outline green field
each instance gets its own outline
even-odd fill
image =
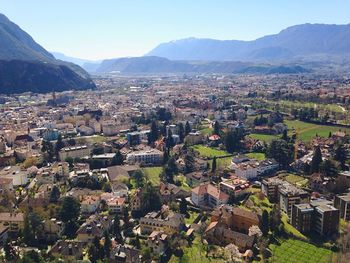
[[[289,234],[298,238],[305,240],[307,240],[307,237],[300,232],[290,224],[288,222],[288,216],[286,214],[282,213],[282,217],[281,219],[283,223],[285,231]]]
[[[309,142],[311,139],[317,135],[323,137],[328,137],[330,132],[335,132],[340,130],[347,133],[348,134],[350,133],[350,129],[348,128],[339,127],[333,126],[321,125],[303,122],[298,120],[285,120],[285,125],[286,123],[290,131],[290,136],[293,132],[294,133],[293,129],[298,130],[299,134],[299,139],[305,142]]]
[[[309,263],[313,262],[317,263],[330,262],[332,254],[330,250],[324,248],[318,247],[309,243],[294,239],[289,239],[284,241],[279,245],[271,244],[270,248],[272,252],[271,262],[282,263],[297,263],[301,262]]]
[[[244,155],[248,156],[247,157],[258,160],[259,161],[265,160],[266,158],[265,154],[263,153],[249,153]]]
[[[190,211],[189,213],[189,217],[187,217],[189,218],[185,217],[185,223],[188,224],[192,224],[197,217],[198,217],[199,213],[197,212]]]
[[[162,171],[162,167],[145,167],[147,168],[142,168],[142,170],[147,178],[151,183],[152,185],[157,186],[160,184],[160,175]]]
[[[185,190],[186,191],[191,191],[192,188],[188,185],[186,181],[186,177],[184,175],[180,174],[178,176],[177,174],[174,178],[175,181],[179,181],[181,184],[181,188]]]
[[[183,253],[184,251],[183,257],[179,258],[173,255],[168,262],[171,263],[190,263],[188,262],[195,263],[205,263],[214,262],[221,263],[225,262],[224,260],[216,258],[214,259],[206,256],[207,252],[207,246],[201,243],[200,237],[197,236],[193,241],[192,245],[183,248]]]
[[[284,181],[285,180],[290,183],[296,185],[300,187],[306,186],[308,183],[308,179],[305,178],[301,176],[292,174],[288,174],[284,177]]]
[[[196,151],[199,152],[200,156],[203,157],[207,157],[211,158],[216,157],[230,155],[229,153],[225,151],[212,148],[202,145],[196,145],[191,147]]]
[[[226,157],[222,158],[217,158],[216,161],[218,170],[219,169],[224,169],[228,167],[231,163],[232,159],[232,157]],[[208,162],[210,166],[211,169],[212,166],[212,160],[208,160]]]
[[[279,137],[275,135],[259,134],[255,134],[253,133],[249,135],[251,138],[267,142],[267,143],[273,140],[273,139],[277,139]]]

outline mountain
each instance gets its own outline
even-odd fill
[[[102,61],[95,61],[84,59],[79,58],[71,57],[59,52],[51,52],[51,53],[56,59],[68,62],[73,63],[77,65],[82,66],[85,64],[92,64],[99,63]]]
[[[310,71],[300,66],[277,66],[266,64],[257,65],[253,63],[245,62],[223,61],[219,62],[211,61],[208,62],[204,61],[174,61],[164,58],[152,56],[147,56],[145,57],[137,57],[113,59],[103,61],[99,67],[97,68],[95,73],[100,74],[108,73],[131,74],[161,74],[168,73],[247,73],[251,74],[255,73],[268,74],[282,74],[305,73]]]
[[[0,93],[5,93],[9,94],[29,91],[38,92],[50,92],[54,90],[60,91],[72,89],[86,89],[95,88],[95,85],[89,76],[87,72],[80,67],[74,64],[55,59],[54,56],[33,40],[31,36],[25,32],[17,25],[12,22],[5,16],[0,13]]]
[[[350,55],[350,24],[344,25],[308,24],[303,24],[290,27],[281,31],[280,33],[273,35],[265,36],[252,41],[228,40],[201,39],[189,38],[160,44],[145,56],[158,56],[167,58],[173,60],[194,60],[217,61],[230,61],[234,60],[251,61],[270,61],[272,60],[289,61],[302,58],[312,58],[316,56],[320,59],[324,56],[333,56],[337,58],[346,55]]]

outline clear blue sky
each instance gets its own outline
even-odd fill
[[[316,23],[345,24],[350,23],[350,1],[344,0],[213,0],[68,0],[0,0],[0,12],[4,14],[30,34],[34,39],[48,50],[53,51],[59,51],[71,56],[89,59],[97,59],[143,55],[160,43],[188,37],[251,40],[269,34],[274,34],[291,25],[306,23]]]

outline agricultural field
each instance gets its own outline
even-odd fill
[[[210,158],[224,156],[230,155],[231,154],[223,150],[220,150],[212,148],[202,145],[196,145],[191,147],[199,153],[201,157],[208,157]]]
[[[154,186],[158,186],[160,183],[160,175],[162,172],[162,167],[145,167],[147,168],[142,168],[142,170],[147,178],[151,183]]]
[[[299,132],[299,139],[305,142],[309,142],[311,139],[317,135],[323,137],[328,137],[330,132],[334,132],[341,131],[345,132],[349,134],[350,133],[350,129],[341,127],[333,126],[321,125],[303,122],[298,120],[285,120],[285,123],[288,127],[290,131],[290,135],[291,134],[295,132],[291,130],[298,130]]]
[[[290,239],[284,240],[278,245],[274,244],[269,245],[272,252],[271,262],[282,263],[286,263],[313,262],[317,263],[330,262],[332,255],[332,251],[321,247],[318,247],[309,243],[294,239]]]

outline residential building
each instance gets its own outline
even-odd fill
[[[148,236],[146,244],[149,249],[150,247],[151,252],[155,255],[160,255],[165,252],[168,247],[168,235],[166,234],[162,231],[154,231]]]
[[[76,146],[66,147],[60,150],[59,153],[59,157],[61,161],[65,161],[68,157],[75,159],[76,158],[82,158],[88,156],[90,156],[90,149],[85,145],[81,145],[83,146]]]
[[[156,149],[152,149],[148,150],[140,151],[130,153],[126,155],[126,160],[128,164],[135,164],[154,165],[161,164],[163,161],[163,152]]]
[[[170,211],[169,210],[169,214],[164,218],[162,216],[163,212],[151,212],[146,215],[140,219],[140,225],[141,233],[144,234],[149,234],[153,232],[154,231],[162,231],[165,233],[170,235],[175,233],[179,233],[184,227],[184,218],[182,214],[177,213]]]
[[[24,214],[22,213],[17,213],[3,212],[1,213],[0,214],[0,224],[9,227],[9,231],[12,232],[18,232],[18,231],[23,229],[24,225]]]
[[[330,205],[321,205],[316,207],[315,208],[315,216],[314,225],[315,223],[314,229],[317,233],[323,236],[331,236],[334,234],[338,233],[339,227],[340,211],[334,207]]]
[[[291,224],[298,230],[303,233],[308,233],[311,231],[311,227],[313,220],[314,208],[309,204],[295,204],[292,206],[291,219]]]
[[[344,194],[335,196],[334,205],[340,212],[340,218],[346,220],[346,221],[350,221],[350,193],[346,193],[348,194]]]
[[[26,170],[22,170],[21,167],[17,166],[9,166],[7,167],[6,167],[0,171],[0,177],[1,179],[5,178],[8,179],[12,179],[12,184],[14,187],[19,186],[23,186],[27,184],[28,182],[28,173]]]
[[[229,199],[229,195],[222,191],[217,187],[213,185],[210,183],[204,183],[192,189],[191,193],[192,191],[191,199],[194,204],[198,206],[204,206],[215,207],[222,204],[226,204],[227,203]]]
[[[86,242],[79,241],[75,240],[58,240],[52,247],[49,252],[55,257],[64,258],[65,262],[72,262],[72,263],[83,258],[83,251],[86,247]]]

